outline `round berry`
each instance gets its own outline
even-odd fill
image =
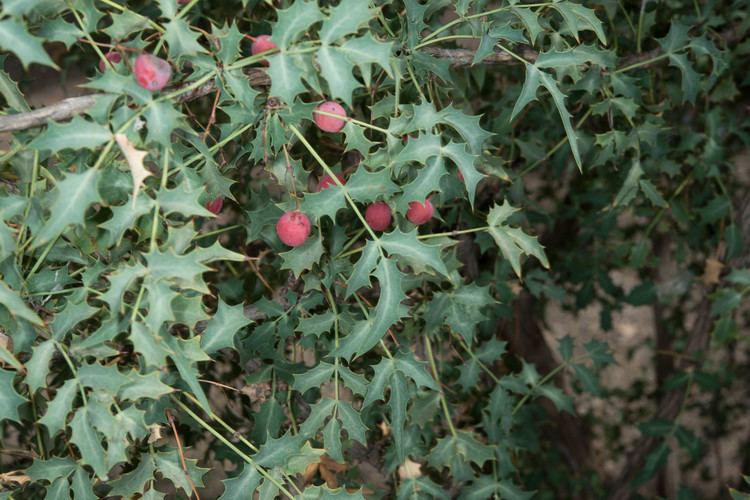
[[[296,247],[305,243],[309,236],[311,229],[310,219],[302,212],[295,210],[284,213],[279,219],[276,225],[276,232],[282,242],[291,247]]]
[[[345,121],[334,117],[317,113],[314,112],[314,122],[322,131],[335,133],[341,131],[345,125]],[[316,109],[324,112],[341,116],[345,118],[347,117],[347,113],[341,105],[334,101],[328,101],[319,105]]]
[[[384,202],[380,201],[370,204],[367,208],[365,214],[365,220],[372,229],[376,231],[385,231],[390,225],[392,216],[389,205]]]
[[[270,35],[260,35],[251,43],[251,54],[254,55],[272,50],[277,48],[277,46],[272,40]],[[267,60],[263,59],[260,63],[267,66],[269,64]]]
[[[224,201],[224,197],[220,196],[210,201],[206,205],[206,209],[217,216],[221,211],[223,207]]]
[[[120,53],[115,51],[110,51],[105,54],[106,59],[111,63],[115,65],[120,63],[122,58]],[[98,64],[99,72],[105,72],[108,66],[104,61],[100,60]]]
[[[317,187],[317,193],[332,186],[336,186],[336,183],[330,175],[324,175],[320,180]],[[339,173],[334,174],[342,184],[346,184],[346,179],[343,174]]]
[[[153,55],[144,53],[137,57],[134,64],[134,72],[137,83],[144,88],[151,91],[158,91],[164,88],[170,80],[172,73],[171,67],[167,61]]]
[[[417,225],[423,224],[429,221],[434,215],[434,207],[428,197],[423,204],[417,201],[410,202],[406,216],[409,221]]]

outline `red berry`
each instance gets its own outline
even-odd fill
[[[113,65],[121,63],[121,56],[119,52],[114,51],[110,51],[105,54],[106,59],[110,61]],[[98,67],[101,73],[107,70],[107,66],[104,61],[100,60],[98,64]]]
[[[417,201],[410,202],[406,216],[409,221],[417,225],[423,224],[429,221],[434,215],[434,207],[428,197],[423,204]]]
[[[134,72],[137,83],[144,88],[151,91],[158,91],[164,88],[170,80],[172,73],[171,67],[167,61],[153,55],[144,53],[137,57],[134,64]]]
[[[390,225],[392,216],[390,208],[387,203],[381,201],[370,204],[367,208],[365,214],[365,220],[372,229],[376,231],[385,231]]]
[[[260,53],[266,52],[277,48],[277,46],[272,40],[270,35],[260,35],[251,43],[251,51],[252,55],[256,55]],[[267,66],[269,64],[267,60],[263,59],[260,63]]]
[[[221,211],[223,207],[224,199],[221,195],[213,200],[209,201],[206,205],[206,209],[217,216]]]
[[[295,210],[284,213],[279,219],[276,225],[276,232],[282,242],[289,246],[296,247],[302,245],[307,240],[311,230],[311,225],[308,217],[300,211]]]
[[[335,133],[341,131],[345,125],[345,121],[340,119],[318,113],[314,113],[314,122],[322,131]],[[334,101],[328,101],[319,105],[316,109],[324,112],[341,116],[345,118],[347,117],[347,113],[341,105]]]
[[[336,184],[332,177],[329,175],[324,175],[320,180],[317,187],[316,191],[319,192],[332,186],[335,186]],[[341,183],[342,184],[346,184],[346,179],[343,174],[337,172],[336,176]]]

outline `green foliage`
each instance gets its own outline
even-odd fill
[[[600,373],[615,361],[607,344],[597,338],[577,346],[572,334],[558,344],[561,361],[555,367],[525,361],[539,353],[523,351],[524,323],[542,319],[543,305],[555,300],[576,313],[593,303],[601,308],[601,329],[611,329],[612,314],[626,305],[665,307],[675,351],[691,349],[681,307],[696,294],[690,290],[703,270],[710,304],[705,308],[716,344],[745,347],[750,273],[743,265],[709,276],[707,255],[730,264],[746,253],[742,219],[732,200],[740,190],[733,161],[749,146],[748,121],[736,115],[750,81],[733,67],[746,62],[747,42],[738,50],[715,34],[727,28],[730,2],[68,1],[3,1],[0,13],[0,125],[30,110],[27,92],[37,66],[84,71],[96,103],[69,119],[21,127],[0,152],[0,425],[12,430],[27,453],[11,460],[29,481],[13,486],[13,498],[190,497],[207,485],[222,498],[573,498],[606,495],[604,471],[573,469],[548,430],[558,417],[593,423],[603,440],[615,439],[578,398],[611,397]],[[705,436],[674,417],[643,419],[638,429],[654,441],[630,484],[647,484],[679,446],[692,468],[706,451]],[[712,393],[738,374],[690,351],[665,385],[669,389]],[[157,94],[140,87],[131,74],[134,57],[144,51],[168,60],[174,73],[170,86]],[[287,249],[275,234],[274,226],[284,211],[306,213],[312,224],[311,236],[299,247]],[[313,124],[313,110],[323,99],[341,102],[349,113],[341,133],[324,133]],[[393,211],[393,225],[377,234],[365,223],[368,203],[385,201]],[[657,280],[664,265],[654,246],[668,239],[674,263],[686,272],[671,281]],[[428,199],[437,208],[433,220],[414,226],[405,216],[411,203]],[[268,32],[277,49],[251,56],[249,39]],[[325,175],[344,173],[346,181],[315,193],[312,187]],[[747,8],[737,10],[733,36],[746,36]],[[519,317],[519,304],[533,296],[539,318]],[[640,282],[626,291],[612,275],[629,271]],[[95,67],[109,51],[125,59],[101,72]],[[221,486],[207,468],[232,463]],[[225,208],[218,216],[206,207],[222,196]],[[716,400],[707,412],[726,409]]]

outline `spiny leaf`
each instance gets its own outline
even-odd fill
[[[26,69],[31,63],[37,63],[58,69],[57,67],[46,52],[43,47],[41,39],[29,33],[28,29],[23,25],[14,19],[6,18],[0,22],[0,49],[2,49],[16,54]]]
[[[65,149],[89,149],[93,150],[113,137],[109,129],[98,124],[87,120],[80,116],[76,116],[68,123],[64,124],[60,124],[56,122],[50,122],[46,130],[40,134],[30,143],[28,147],[33,149],[48,150],[55,152]]]
[[[50,208],[50,216],[33,241],[32,248],[36,248],[57,237],[71,224],[81,225],[84,221],[84,215],[90,205],[101,202],[98,190],[98,185],[101,174],[99,170],[91,168],[81,173],[68,173],[64,179],[57,184],[54,194],[55,198]]]
[[[6,307],[12,316],[24,319],[39,326],[43,326],[45,325],[41,318],[29,308],[26,304],[14,290],[10,289],[4,281],[0,280],[0,304]]]
[[[16,422],[21,423],[20,417],[18,411],[18,406],[25,403],[27,400],[18,394],[14,387],[13,382],[16,372],[4,370],[0,368],[0,423],[4,420],[12,420]]]
[[[217,311],[213,318],[206,324],[206,329],[201,336],[201,346],[207,354],[211,354],[225,347],[234,347],[234,337],[240,329],[250,324],[251,320],[247,319],[244,314],[244,307],[242,303],[233,306],[229,306],[219,297]]]
[[[520,255],[525,254],[535,257],[545,268],[549,268],[549,263],[542,247],[538,242],[537,238],[529,236],[520,229],[507,225],[507,218],[519,209],[513,208],[506,199],[501,206],[496,205],[490,210],[487,220],[489,228],[488,230],[500,249],[503,255],[511,264],[517,276],[521,278],[521,270]]]
[[[389,328],[397,321],[407,314],[407,308],[400,303],[405,297],[402,283],[404,276],[390,259],[382,258],[376,269],[375,274],[380,286],[380,296],[377,306],[368,319],[357,322],[350,333],[342,341],[340,347],[335,354],[348,359],[368,351],[378,343]]]
[[[416,228],[407,233],[402,232],[398,227],[394,231],[382,235],[380,242],[381,246],[390,254],[395,254],[404,257],[407,262],[412,266],[415,272],[426,272],[426,265],[448,278],[448,270],[444,263],[438,246],[430,245],[423,243],[417,238],[418,232]]]
[[[320,41],[324,44],[329,44],[339,39],[348,34],[356,33],[360,27],[369,21],[372,16],[372,11],[369,7],[369,0],[349,0],[331,8],[329,17],[324,20],[320,29]]]

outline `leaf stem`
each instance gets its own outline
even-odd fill
[[[382,247],[379,243],[379,238],[370,227],[359,209],[349,194],[348,191],[331,169],[306,139],[293,124],[287,125],[291,130],[324,170],[333,180],[338,187],[342,189],[347,201],[369,234],[377,244],[380,253],[384,258],[384,253]]]
[[[316,109],[315,108],[314,113],[330,117],[349,122],[367,128],[380,132],[387,135],[394,135],[389,130],[349,117],[343,117],[340,115]]]
[[[295,497],[281,484],[262,467],[255,462],[252,458],[243,452],[202,419],[186,405],[173,395],[170,395],[171,400],[176,404],[196,422],[234,452],[247,463],[256,468],[259,473],[278,488],[287,498],[294,500]]]
[[[461,39],[479,39],[480,37],[473,35],[449,35],[443,37],[435,38],[421,43],[415,46],[413,50],[417,50],[426,46],[427,46],[445,41]]]
[[[452,421],[452,419],[449,410],[436,365],[432,350],[432,347],[428,335],[424,335],[425,344],[431,369],[437,385],[443,411],[452,436],[456,438],[457,433]]]

